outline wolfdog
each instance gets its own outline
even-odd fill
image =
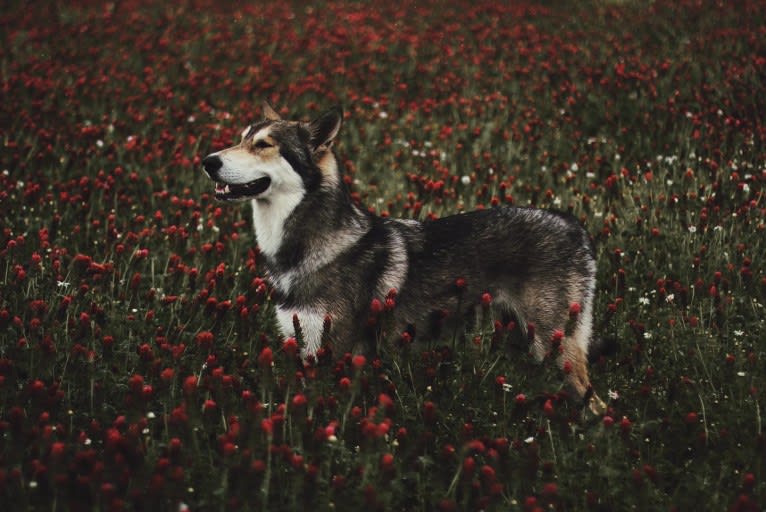
[[[243,129],[240,144],[208,155],[202,160],[205,173],[215,182],[215,198],[230,202],[250,200],[258,247],[264,257],[277,306],[276,315],[282,336],[296,336],[296,326],[303,342],[301,353],[305,359],[316,355],[323,339],[329,339],[337,352],[365,353],[372,349],[362,334],[369,325],[371,304],[396,304],[391,311],[393,331],[425,339],[437,332],[435,320],[468,304],[490,306],[501,315],[513,315],[531,342],[531,351],[539,361],[551,352],[565,372],[565,379],[577,395],[597,415],[605,410],[604,404],[593,392],[587,370],[588,349],[591,344],[596,266],[594,249],[589,235],[575,218],[563,213],[531,208],[499,207],[424,221],[387,218],[375,215],[353,201],[332,148],[342,126],[343,113],[340,107],[331,108],[309,123],[284,120],[266,103],[262,120]]]

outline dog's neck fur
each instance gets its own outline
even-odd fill
[[[278,204],[266,199],[252,199],[253,219],[256,235],[261,252],[265,256],[271,279],[280,292],[287,294],[296,280],[304,278],[331,262],[340,254],[352,246],[369,231],[373,215],[354,204],[341,180],[335,156],[329,151],[319,164],[322,175],[322,182],[317,193],[308,195],[303,191],[298,191],[280,199]]]
[[[278,202],[273,202],[269,199],[255,199],[251,200],[253,219],[253,224],[261,253],[271,260],[275,259],[284,241],[285,233],[285,223],[298,206],[305,196],[305,192],[301,191],[287,195]]]

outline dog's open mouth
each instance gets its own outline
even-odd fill
[[[245,184],[238,185],[232,184],[216,183],[215,192],[216,199],[224,201],[230,201],[245,198],[251,198],[257,196],[265,191],[270,186],[271,178],[266,176]]]

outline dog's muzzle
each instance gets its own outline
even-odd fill
[[[218,174],[223,165],[222,159],[218,156],[213,154],[207,156],[201,161],[205,172],[215,183],[215,198],[222,201],[233,201],[242,200],[255,197],[267,190],[271,183],[271,178],[267,176],[262,177],[244,184],[234,184],[222,182]]]

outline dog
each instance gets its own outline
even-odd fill
[[[531,350],[538,360],[553,352],[576,396],[596,414],[605,412],[605,405],[592,390],[588,374],[588,353],[591,346],[596,268],[595,251],[589,234],[574,217],[560,212],[529,208],[498,207],[423,221],[379,217],[354,202],[344,181],[333,148],[343,121],[343,110],[336,106],[309,122],[284,120],[269,104],[263,105],[263,119],[245,128],[237,145],[209,154],[202,161],[203,169],[215,184],[215,198],[223,202],[251,202],[253,223],[260,252],[264,256],[275,301],[277,322],[283,336],[302,339],[301,355],[305,358],[316,356],[323,339],[331,339],[334,351],[360,353],[371,352],[365,334],[371,324],[371,305],[395,305],[390,312],[392,332],[425,338],[439,333],[440,318],[465,306],[488,307],[488,301],[498,314],[513,315],[531,342]]]

